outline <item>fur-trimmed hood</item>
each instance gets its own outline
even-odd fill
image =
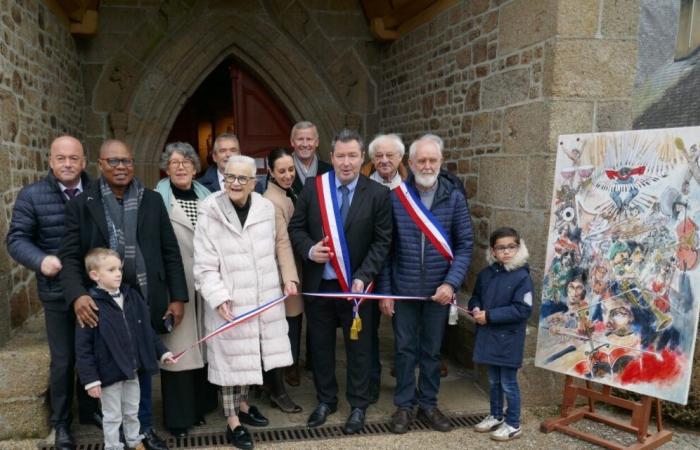
[[[512,260],[507,264],[503,264],[505,271],[511,272],[525,266],[527,264],[529,257],[529,252],[526,246],[524,239],[521,238],[518,251]],[[496,258],[492,255],[491,246],[486,251],[486,259],[489,265],[491,265],[497,262]]]

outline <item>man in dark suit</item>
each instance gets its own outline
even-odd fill
[[[72,420],[71,413],[75,380],[74,372],[75,354],[74,350],[75,318],[73,311],[66,307],[61,287],[57,276],[63,265],[57,255],[64,232],[64,221],[66,202],[87,188],[89,180],[85,171],[86,162],[82,144],[72,136],[60,136],[52,142],[49,155],[49,171],[47,176],[21,189],[14,205],[11,223],[6,239],[8,252],[14,260],[36,273],[38,295],[43,305],[47,335],[51,358],[49,395],[51,410],[51,422],[55,430],[55,448],[59,450],[70,450],[76,447],[70,428]],[[80,423],[94,423],[101,427],[101,417],[98,412],[98,403],[89,397],[80,384],[77,393]]]
[[[317,175],[321,175],[333,169],[333,166],[319,159],[317,153],[319,142],[318,132],[316,127],[312,122],[306,121],[302,121],[295,124],[291,131],[290,142],[293,149],[293,156],[296,172],[296,176],[292,185],[292,189],[298,196],[305,184],[307,178],[311,178]]]
[[[327,192],[336,197],[338,208],[338,228],[344,230],[347,252],[342,257],[349,260],[350,274],[336,273],[332,259],[338,256],[339,250],[332,254],[322,222],[321,211],[326,206],[319,201],[316,178],[308,180],[297,201],[295,211],[289,225],[289,233],[296,253],[303,261],[304,289],[311,292],[340,292],[344,283],[354,292],[363,292],[378,273],[390,249],[392,229],[391,207],[388,189],[359,174],[364,157],[362,139],[357,133],[344,129],[334,138],[331,156],[333,171],[323,176],[328,184]],[[364,425],[365,412],[370,400],[369,390],[371,335],[370,331],[360,331],[357,339],[351,339],[354,302],[345,298],[331,299],[307,297],[304,302],[308,319],[314,378],[319,404],[309,418],[308,425],[314,427],[325,423],[327,416],[337,409],[337,383],[335,373],[335,348],[336,324],[343,328],[347,362],[347,399],[352,409],[344,430],[348,435],[360,431]],[[369,302],[363,302],[359,308],[363,328],[371,331],[373,318]]]
[[[238,137],[232,133],[225,133],[218,136],[215,140],[213,145],[212,156],[215,165],[210,166],[202,176],[197,180],[212,192],[223,190],[224,182],[223,182],[226,164],[231,155],[240,155],[241,151]]]
[[[172,315],[175,327],[181,321],[188,295],[183,266],[176,237],[161,197],[154,191],[145,188],[134,176],[134,159],[131,151],[122,141],[110,140],[101,145],[98,162],[102,177],[66,206],[65,234],[59,253],[63,266],[60,276],[65,298],[74,311],[80,326],[96,326],[99,314],[94,301],[88,293],[91,282],[84,268],[84,256],[95,247],[111,248],[119,253],[123,260],[123,280],[143,295],[150,307],[152,325],[158,334],[166,331],[163,321],[167,315]],[[151,376],[139,374],[141,397],[139,407],[139,419],[146,447],[150,449],[168,449],[165,443],[154,431],[152,421]]]

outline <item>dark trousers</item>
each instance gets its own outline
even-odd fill
[[[350,330],[353,319],[352,311],[354,303],[343,299],[324,299],[305,297],[305,304],[313,365],[313,372],[318,401],[331,405],[337,405],[338,388],[335,371],[336,326],[340,325],[343,331],[347,362],[347,371],[346,375],[347,385],[346,397],[351,407],[365,409],[369,403],[369,382],[371,350],[371,338],[373,326],[373,317],[371,313],[369,301],[363,302],[360,307],[363,329],[359,334],[359,340],[350,340]],[[340,288],[337,280],[322,280],[319,290],[323,292],[339,292]]]
[[[440,350],[450,306],[444,306],[432,301],[397,301],[394,306],[395,310],[394,321],[395,345],[395,362],[396,384],[394,402],[397,407],[412,407],[417,403],[422,409],[431,409],[437,406],[437,399],[440,383]],[[415,366],[419,365],[420,373],[416,391]]]
[[[371,361],[370,380],[375,383],[380,384],[381,378],[381,371],[382,367],[380,358],[379,343],[379,331],[381,315],[378,305],[378,301],[372,300],[368,300],[370,303],[370,310],[373,317],[373,324],[371,340]]]
[[[50,365],[49,396],[51,408],[51,415],[50,419],[53,426],[70,426],[72,419],[71,411],[74,393],[77,397],[80,417],[86,419],[99,410],[97,400],[88,396],[82,384],[77,380],[74,372],[75,360],[75,316],[72,310],[62,311],[44,307],[44,311],[46,328],[51,360]]]
[[[218,387],[210,383],[207,378],[207,365],[202,368],[180,371],[169,371],[161,370],[161,390],[163,405],[163,420],[165,427],[171,430],[181,428],[186,429],[192,427],[205,415],[216,408],[218,404]]]
[[[145,432],[153,427],[152,410],[152,375],[139,371],[140,396],[138,417],[140,424],[141,433]]]
[[[293,360],[293,365],[298,364],[300,349],[301,334],[302,330],[303,313],[293,317],[287,316],[286,318],[288,325],[289,330],[288,335],[290,341],[291,349]]]

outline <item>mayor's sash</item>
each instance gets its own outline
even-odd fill
[[[352,282],[352,272],[348,247],[344,232],[344,225],[337,199],[335,183],[335,171],[330,171],[315,178],[323,231],[324,236],[328,238],[327,244],[330,249],[330,262],[335,272],[342,291],[347,293],[351,292]],[[359,313],[359,307],[363,300],[354,299],[353,316],[350,336],[354,341],[359,338],[358,334],[363,327]],[[370,291],[371,283],[366,290]]]
[[[412,220],[419,229],[447,261],[451,263],[454,258],[452,249],[446,233],[437,219],[423,204],[416,192],[412,189],[404,182],[394,189],[398,199]]]

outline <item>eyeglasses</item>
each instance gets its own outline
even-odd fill
[[[110,167],[115,168],[119,166],[121,164],[125,167],[132,167],[134,163],[134,159],[129,159],[109,158],[103,159],[105,158],[99,158],[100,161],[105,161]]]
[[[193,161],[188,159],[183,159],[185,160],[170,160],[168,163],[169,167],[174,168],[180,167],[187,168],[192,168],[194,165]]]
[[[224,179],[226,183],[233,183],[237,180],[240,185],[245,185],[255,177],[249,177],[240,175],[230,174],[224,174]]]
[[[511,245],[503,246],[497,246],[493,247],[494,251],[498,253],[514,252],[515,250],[516,252],[519,247],[519,245],[515,244],[509,244]]]

